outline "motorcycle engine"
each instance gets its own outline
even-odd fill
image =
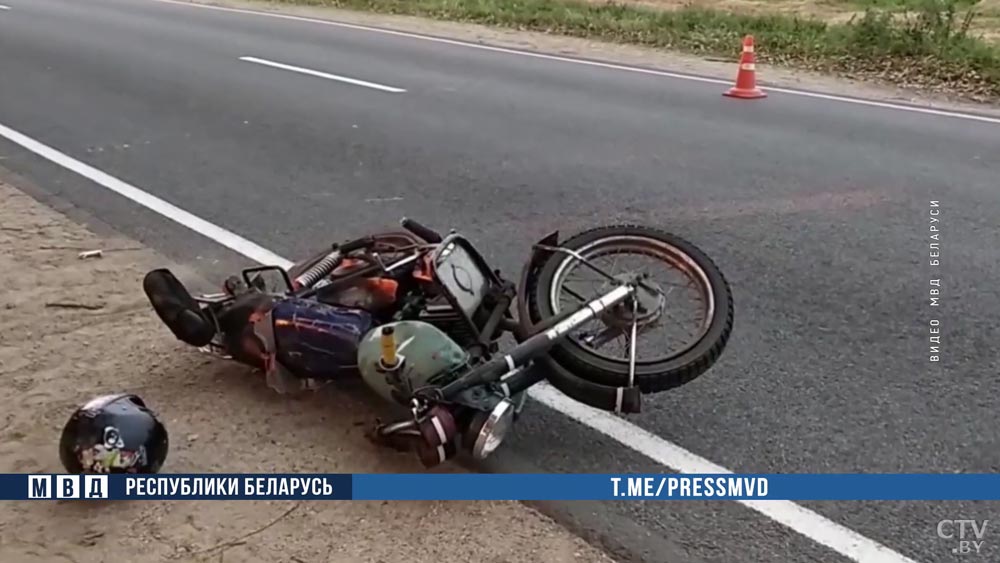
[[[412,320],[405,320],[382,325],[368,332],[363,338],[358,350],[358,367],[362,378],[368,386],[387,401],[407,405],[412,390],[431,385],[443,385],[450,381],[468,366],[471,355],[439,328],[427,322]],[[401,362],[396,369],[386,369],[382,363],[382,331],[387,325],[393,328],[397,357]]]

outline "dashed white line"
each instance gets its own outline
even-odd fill
[[[375,27],[293,15],[196,3],[185,0],[150,0],[156,2],[204,9],[289,20],[376,33],[507,54],[635,73],[692,81],[726,85],[731,85],[731,81],[694,75],[570,57],[494,46]],[[993,124],[1000,124],[1000,118],[955,111],[943,110],[927,107],[915,106],[778,87],[761,87],[767,91],[839,102],[929,115],[961,119]]]
[[[254,57],[243,56],[239,60],[298,73],[373,89],[391,93],[402,93],[407,91],[404,89],[328,73],[324,72]]]
[[[0,10],[11,10],[11,7],[4,5],[0,5]]]
[[[25,135],[0,124],[0,135],[34,153],[70,170],[163,216],[260,263],[289,267],[292,262],[236,234],[202,219],[167,202]],[[543,382],[528,391],[532,398],[594,430],[601,433],[667,467],[680,473],[728,474],[732,472],[643,429],[613,415],[584,405],[570,399],[547,384]],[[748,501],[737,502],[859,563],[917,563],[883,545],[790,501]]]

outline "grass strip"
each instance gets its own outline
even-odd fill
[[[738,56],[742,36],[752,34],[756,41],[758,62],[838,73],[855,77],[880,79],[903,86],[951,92],[977,100],[1000,100],[1000,48],[968,33],[976,13],[967,9],[968,0],[907,0],[908,10],[900,11],[897,4],[887,1],[894,7],[869,6],[863,15],[841,25],[781,14],[740,14],[691,6],[669,11],[617,3],[593,3],[576,0],[271,0],[276,3],[327,6],[383,13],[417,16],[655,47],[711,56]]]

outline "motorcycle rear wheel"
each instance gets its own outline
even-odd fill
[[[607,255],[633,253],[655,258],[661,265],[668,263],[690,276],[705,302],[705,318],[698,325],[699,333],[682,348],[672,353],[651,359],[637,357],[634,384],[644,393],[657,393],[684,385],[706,372],[715,364],[727,344],[733,328],[734,306],[731,288],[720,270],[710,258],[693,244],[673,234],[645,226],[622,225],[595,228],[576,235],[559,245],[577,252],[589,259]],[[592,349],[571,333],[570,337],[552,349],[551,356],[556,362],[582,378],[597,384],[628,387],[630,365],[628,353],[619,358],[607,356]],[[561,307],[556,296],[562,296],[561,286],[568,275],[566,270],[573,267],[587,268],[572,256],[562,253],[553,253],[534,273],[529,280],[526,297],[532,321],[537,323],[559,315]],[[620,331],[630,335],[630,320],[616,324],[612,318],[607,317],[606,323],[606,333]],[[670,307],[670,302],[661,290],[655,301],[665,310]],[[645,328],[660,326],[658,317]],[[614,283],[606,282],[604,292]],[[589,300],[599,294],[585,296]],[[626,347],[631,343],[626,335]]]

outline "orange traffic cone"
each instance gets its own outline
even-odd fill
[[[753,36],[747,35],[743,41],[743,48],[735,86],[722,94],[726,96],[745,99],[756,99],[768,96],[756,86],[754,49]]]

